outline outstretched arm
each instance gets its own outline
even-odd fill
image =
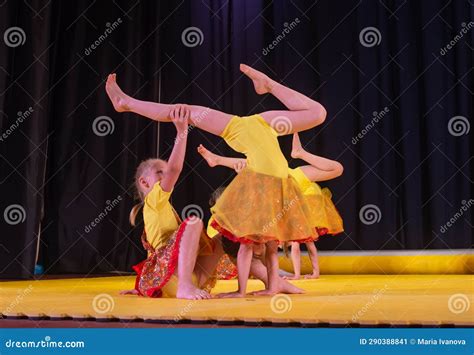
[[[185,105],[177,105],[170,111],[170,117],[177,130],[177,134],[175,140],[174,147],[169,159],[165,172],[160,184],[163,190],[168,192],[172,190],[175,184],[178,179],[183,167],[184,159],[186,150],[188,131],[188,121],[190,114],[189,108]]]
[[[310,153],[302,147],[298,134],[296,132],[293,136],[293,145],[291,155],[294,158],[305,160],[309,165],[301,166],[300,168],[310,181],[323,181],[330,180],[342,175],[343,169],[342,164],[336,161],[321,157]]]

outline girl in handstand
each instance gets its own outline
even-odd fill
[[[301,292],[298,288],[288,289],[278,276],[278,263],[277,248],[279,242],[296,241],[307,241],[316,239],[317,235],[309,222],[310,212],[294,180],[288,177],[288,165],[279,147],[277,138],[278,134],[289,134],[312,128],[325,120],[326,112],[321,104],[297,92],[274,81],[261,72],[242,64],[240,70],[251,79],[258,94],[270,93],[284,103],[289,110],[277,110],[246,117],[235,116],[201,106],[190,105],[190,123],[199,128],[223,138],[233,149],[246,155],[247,159],[247,167],[230,183],[213,209],[214,227],[226,237],[241,242],[238,258],[243,266],[238,265],[239,273],[248,274],[252,252],[252,243],[266,243],[266,261],[268,273],[268,287],[261,294],[274,294],[280,292]],[[106,90],[117,112],[133,112],[157,121],[169,122],[169,113],[174,105],[140,101],[125,94],[116,83],[116,77],[114,73],[107,79]],[[229,295],[241,297],[244,289]],[[284,132],[279,131],[282,121],[285,127]]]
[[[293,144],[291,154],[292,158],[303,160],[310,165],[304,165],[294,169],[289,169],[289,175],[293,177],[307,200],[311,210],[311,223],[317,230],[319,236],[326,234],[330,234],[334,235],[343,232],[342,219],[336,209],[331,199],[331,194],[328,188],[321,189],[315,182],[331,180],[341,175],[343,171],[343,166],[339,162],[315,155],[307,151],[303,148],[298,134],[296,132],[293,136]],[[210,167],[223,166],[234,169],[238,172],[244,168],[246,164],[246,159],[238,158],[232,158],[218,155],[208,150],[201,144],[197,150],[206,161]],[[284,277],[285,279],[296,280],[301,278],[301,270],[300,247],[299,242],[291,242],[291,254],[294,271],[294,275]],[[304,275],[306,279],[319,277],[319,266],[316,246],[313,241],[305,242],[311,262],[313,270],[312,274]]]
[[[186,148],[188,128],[189,110],[185,105],[176,105],[170,112],[170,118],[177,128],[177,134],[174,147],[168,162],[158,159],[149,159],[140,163],[135,174],[135,186],[141,202],[132,209],[130,216],[130,222],[134,225],[138,209],[143,208],[144,228],[142,239],[143,244],[148,253],[147,259],[134,267],[137,274],[135,289],[131,291],[123,291],[122,294],[136,294],[152,297],[160,297],[163,293],[170,297],[189,299],[205,299],[210,298],[210,290],[214,285],[215,280],[213,276],[218,262],[223,253],[219,240],[211,240],[203,231],[203,222],[194,216],[182,222],[169,202],[170,196],[182,169]]]

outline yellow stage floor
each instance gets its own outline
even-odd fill
[[[474,277],[470,275],[325,275],[317,280],[300,280],[293,283],[307,291],[304,295],[277,295],[273,297],[249,297],[242,299],[219,299],[196,301],[169,299],[151,299],[135,296],[120,296],[118,291],[134,287],[134,276],[29,281],[0,282],[0,311],[4,317],[39,317],[85,319],[83,318],[158,321],[173,323],[180,320],[230,322],[243,322],[250,325],[263,322],[278,324],[327,325],[342,326],[350,324],[371,325],[381,325],[474,326]],[[218,281],[214,293],[235,290],[237,281]],[[260,289],[262,285],[259,281],[251,280],[248,291]]]

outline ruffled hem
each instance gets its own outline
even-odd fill
[[[211,226],[215,229],[222,235],[226,238],[234,242],[246,244],[260,243],[258,244],[266,243],[270,241],[277,241],[281,245],[287,242],[293,242],[304,243],[317,240],[317,238],[311,236],[295,240],[282,241],[275,237],[269,236],[265,236],[259,235],[259,241],[254,241],[256,240],[251,239],[251,235],[247,236],[238,237],[228,230],[223,227],[214,219],[211,223]]]

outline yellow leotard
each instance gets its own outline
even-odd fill
[[[268,124],[261,115],[256,114],[248,117],[233,116],[221,135],[228,145],[236,151],[245,154],[247,159],[247,167],[255,172],[282,178],[288,178],[288,165],[286,160],[280,149],[277,132],[272,128]]]
[[[289,169],[289,175],[294,178],[306,199],[311,211],[311,223],[316,227],[317,227],[320,233],[324,230],[326,233],[333,234],[337,234],[343,232],[343,222],[338,212],[331,199],[332,195],[328,188],[321,189],[321,187],[316,183],[309,180],[300,167],[295,169]]]
[[[296,181],[299,187],[304,195],[312,195],[321,194],[321,189],[318,185],[307,178],[307,177],[300,168],[293,169],[289,168],[288,171],[289,175],[293,177]]]
[[[172,191],[168,192],[163,191],[160,185],[160,182],[157,182],[146,196],[144,202],[143,212],[145,229],[147,240],[154,249],[160,248],[166,245],[170,236],[179,226],[179,224],[172,206],[169,201],[170,197]]]

